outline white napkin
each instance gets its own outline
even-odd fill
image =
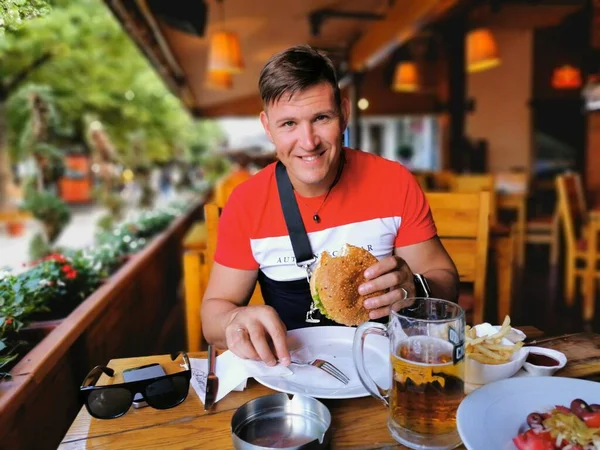
[[[286,367],[279,364],[273,367],[267,366],[264,362],[260,362],[239,358],[230,351],[227,351],[216,358],[215,368],[215,372],[219,380],[219,384],[216,399],[216,403],[231,391],[235,390],[242,391],[246,386],[246,382],[249,377],[274,376],[287,376],[292,375],[292,371]],[[208,363],[207,359],[190,358],[192,373],[191,383],[203,404],[205,403],[206,383],[208,372]]]

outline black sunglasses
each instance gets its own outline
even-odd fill
[[[105,366],[97,366],[91,370],[85,378],[80,389],[80,398],[91,416],[100,419],[111,419],[120,417],[128,411],[136,394],[140,393],[148,405],[156,409],[167,409],[177,406],[185,400],[188,394],[191,375],[191,367],[189,359],[185,352],[180,352],[170,355],[173,362],[181,353],[183,356],[185,371],[149,379],[102,386],[95,386],[102,373],[114,377],[114,370]]]

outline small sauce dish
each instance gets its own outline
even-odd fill
[[[528,355],[523,365],[523,369],[533,376],[550,376],[566,365],[567,359],[564,353],[551,349],[540,347],[525,347],[528,351]]]

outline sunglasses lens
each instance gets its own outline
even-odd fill
[[[132,396],[129,390],[121,388],[110,388],[106,389],[93,390],[89,393],[86,404],[91,415],[104,419],[115,418],[120,416],[127,412],[132,403]]]
[[[189,379],[183,375],[175,375],[169,377],[163,378],[148,384],[145,391],[145,396],[148,403],[151,406],[158,409],[167,409],[177,405],[183,401],[187,396],[189,388]]]

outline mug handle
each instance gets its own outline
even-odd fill
[[[383,324],[372,322],[365,322],[357,328],[354,336],[353,345],[353,359],[361,382],[368,392],[374,397],[382,401],[387,408],[389,405],[389,389],[383,389],[376,383],[366,370],[364,359],[364,340],[368,334],[375,334],[389,338],[387,327]]]

